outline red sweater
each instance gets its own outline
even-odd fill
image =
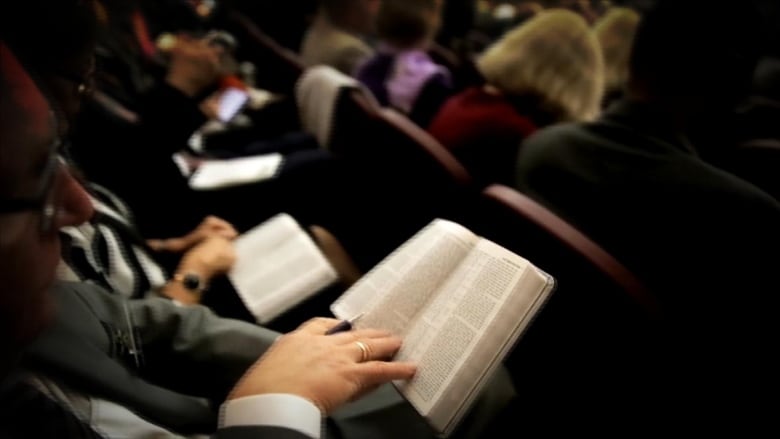
[[[456,155],[477,180],[484,183],[497,182],[511,183],[516,155],[521,142],[537,129],[537,125],[528,117],[521,114],[505,97],[487,93],[480,87],[473,87],[466,90],[452,97],[445,103],[428,128],[429,132]]]

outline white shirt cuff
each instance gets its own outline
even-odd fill
[[[320,439],[321,423],[321,413],[315,405],[304,398],[290,394],[264,394],[239,398],[225,402],[221,407],[220,428],[238,426],[258,426],[262,425],[283,427],[298,431],[314,439]]]

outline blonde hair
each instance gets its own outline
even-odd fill
[[[514,96],[531,94],[538,96],[544,109],[556,114],[560,120],[590,120],[598,115],[604,91],[604,68],[601,50],[585,19],[575,12],[555,8],[542,11],[507,33],[486,50],[477,62],[477,67],[487,82],[505,94]]]
[[[634,10],[623,7],[613,7],[594,25],[593,31],[601,46],[604,58],[606,87],[608,91],[623,89],[628,79],[628,65],[634,38],[641,16]]]

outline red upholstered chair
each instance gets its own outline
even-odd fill
[[[418,126],[404,115],[392,109],[380,107],[363,93],[355,90],[349,90],[340,97],[336,107],[331,136],[331,150],[340,156],[352,160],[358,160],[364,163],[394,163],[401,167],[390,171],[400,171],[406,174],[414,172],[412,176],[432,180],[439,177],[461,186],[468,187],[473,183],[469,173],[446,148],[422,128]]]
[[[410,155],[421,155],[420,161],[430,161],[430,165],[438,168],[451,177],[452,181],[465,187],[473,183],[471,176],[463,165],[442,145],[426,131],[422,129],[404,115],[392,109],[382,109],[378,116],[382,124],[386,125],[388,130],[394,132],[401,138],[405,137],[409,142],[400,141],[396,152],[401,154],[400,148],[408,146]]]
[[[625,298],[634,304],[649,317],[658,316],[660,311],[655,297],[632,272],[605,250],[583,233],[548,209],[524,194],[506,186],[496,184],[487,187],[482,194],[484,199],[483,204],[493,204],[496,215],[504,215],[504,224],[496,223],[497,217],[486,217],[488,225],[502,242],[522,250],[523,244],[531,241],[532,237],[517,236],[520,232],[513,227],[523,223],[531,224],[560,244],[558,249],[548,247],[545,251],[552,250],[570,252],[595,271],[604,276],[605,280],[613,283],[616,290],[625,294]],[[560,259],[560,254],[554,256]]]
[[[604,431],[644,416],[647,405],[653,403],[647,396],[652,387],[663,318],[655,298],[627,268],[591,239],[551,211],[525,195],[505,186],[493,185],[483,190],[466,216],[454,218],[479,234],[525,257],[557,279],[557,286],[550,299],[510,355],[507,364],[521,394],[508,416],[523,425],[523,431],[532,437],[554,437],[571,429]]]
[[[334,224],[330,228],[356,258],[361,269],[368,269],[434,218],[458,206],[465,193],[473,190],[470,175],[443,146],[402,114],[379,106],[368,91],[359,86],[346,84],[335,93],[328,93],[334,100],[333,105],[315,113],[329,116],[330,123],[326,124],[327,133],[318,135],[323,145],[349,169],[352,182],[345,187],[341,196],[352,198],[354,204],[344,216],[344,225]],[[364,232],[367,228],[374,232],[368,241]],[[334,81],[343,81],[334,77]]]

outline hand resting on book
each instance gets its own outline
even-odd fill
[[[414,376],[416,369],[413,363],[389,361],[401,346],[401,339],[385,331],[370,329],[350,331],[332,335],[324,335],[328,329],[338,324],[338,320],[326,318],[315,318],[303,324],[296,330],[282,336],[271,347],[245,374],[228,397],[228,401],[243,397],[269,393],[298,395],[312,402],[320,411],[322,415],[327,415],[346,403],[357,399],[375,389],[380,385],[395,380],[408,380]],[[357,341],[366,345],[368,358],[364,359],[363,351]]]

